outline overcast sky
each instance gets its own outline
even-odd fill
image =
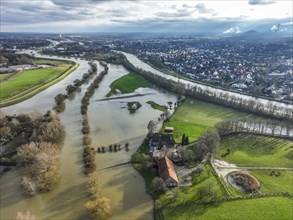
[[[293,4],[291,0],[234,0],[224,1],[216,0],[212,1],[208,0],[204,1],[166,1],[144,0],[121,1],[109,0],[105,1],[97,0],[1,0],[1,32],[78,32],[82,31],[97,32],[120,32],[134,31],[138,32],[143,31],[167,32],[178,31],[204,31],[215,30],[223,32],[238,32],[247,29],[253,28],[258,24],[263,23],[267,25],[269,30],[272,22],[283,22],[292,25],[292,12]]]

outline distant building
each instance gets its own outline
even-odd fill
[[[164,130],[166,132],[173,132],[174,131],[174,127],[165,127]]]
[[[159,175],[164,181],[167,187],[174,187],[178,186],[179,180],[178,182],[178,177],[172,161],[165,156],[159,160],[157,162],[158,167]]]

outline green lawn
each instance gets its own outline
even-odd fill
[[[31,88],[36,86],[43,85],[55,79],[61,75],[68,69],[69,65],[64,65],[60,67],[53,67],[42,69],[24,71],[23,73],[7,81],[0,84],[1,88],[0,101],[4,101],[4,100],[12,97]]]
[[[175,189],[175,190],[177,194],[177,198],[169,198],[168,193],[162,194],[159,199],[162,203],[166,205],[166,208],[164,208],[164,212],[173,212],[171,211],[175,208],[176,210],[178,206],[184,205],[184,202],[195,202],[199,203],[202,202],[202,198],[200,198],[198,194],[198,190],[203,187],[207,186],[211,184],[212,187],[214,192],[216,192],[218,200],[219,199],[221,199],[225,197],[223,189],[222,189],[220,184],[217,180],[217,177],[211,172],[211,168],[210,165],[205,165],[201,174],[194,174],[192,181],[193,185],[190,187],[185,188],[183,187],[178,188],[180,189]],[[170,218],[166,218],[164,219],[168,219]]]
[[[143,88],[151,86],[149,85],[151,84],[147,81],[141,76],[135,73],[134,73],[131,72],[126,75],[114,81],[110,86],[111,90],[107,95],[107,97],[117,94],[117,90],[124,94],[126,93],[130,93],[134,92],[137,88]]]
[[[208,127],[203,125],[197,124],[187,123],[185,122],[175,121],[164,122],[164,126],[169,127],[174,127],[173,136],[176,143],[180,143],[182,139],[182,136],[184,133],[188,135],[189,141],[192,142],[198,139],[201,135]]]
[[[198,205],[182,206],[170,209],[164,209],[163,212],[165,219],[178,220],[200,219],[205,220],[239,220],[237,219],[246,220],[286,220],[293,219],[293,214],[292,210],[293,200],[289,198],[283,197],[270,197],[266,198],[261,198],[245,200],[241,200],[226,202],[221,203],[217,205]]]
[[[152,108],[158,110],[162,111],[166,111],[168,108],[168,107],[164,105],[160,105],[155,102],[151,101],[147,101],[149,102],[145,102],[150,105],[151,105]]]
[[[227,119],[243,117],[247,116],[248,114],[241,112],[228,108],[213,104],[192,99],[188,99],[179,106],[173,116],[171,117],[170,122],[165,123],[164,126],[170,126],[174,127],[175,142],[180,142],[183,133],[189,136],[189,141],[191,142],[196,141],[199,136],[208,128],[212,127],[219,122]]]
[[[293,147],[293,142],[291,141],[274,138],[260,136],[254,135],[243,134],[241,135],[237,135],[226,137],[221,140],[221,144],[218,150],[217,158],[232,163],[242,166],[255,167],[259,166],[268,167],[293,167],[293,160],[292,155]],[[225,157],[220,156],[226,152],[228,148],[232,150],[232,153]]]
[[[274,193],[285,192],[293,193],[293,171],[285,171],[279,170],[277,171],[281,174],[278,176],[274,175],[270,175],[272,171],[270,170],[255,170],[249,172],[254,176],[260,181],[261,181],[262,185],[260,192],[264,194],[270,193]]]

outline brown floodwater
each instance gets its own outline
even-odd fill
[[[124,149],[114,153],[107,152],[103,154],[96,154],[97,171],[101,180],[103,195],[109,198],[111,202],[112,215],[111,219],[153,219],[153,201],[146,192],[145,184],[144,180],[137,171],[134,170],[130,164],[120,165],[130,161],[131,156],[137,149],[141,143],[147,132],[147,125],[150,120],[158,118],[161,112],[153,109],[145,102],[150,101],[154,101],[160,104],[167,104],[168,101],[176,101],[175,96],[155,88],[140,89],[134,92],[145,93],[152,93],[152,95],[123,99],[119,99],[104,101],[95,101],[102,98],[110,91],[109,86],[113,81],[128,73],[128,71],[121,66],[117,65],[109,65],[109,73],[101,83],[91,100],[88,113],[94,147],[103,146],[108,146],[109,144],[130,142],[128,153]],[[5,174],[1,179],[1,192],[0,196],[1,202],[0,219],[14,219],[18,211],[29,211],[41,219],[87,219],[86,211],[83,204],[88,199],[85,186],[86,181],[86,177],[83,173],[82,152],[82,142],[81,125],[82,119],[80,113],[80,101],[85,91],[86,87],[84,85],[80,91],[66,101],[66,108],[64,112],[60,114],[61,120],[65,127],[66,135],[60,158],[60,170],[61,176],[60,181],[56,188],[50,192],[37,195],[33,197],[24,196],[21,191],[20,183],[21,169],[14,169]],[[139,101],[143,106],[134,114],[129,114],[126,103],[131,101]],[[38,99],[32,105],[31,110],[38,109]]]

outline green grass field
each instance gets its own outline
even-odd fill
[[[164,209],[163,212],[165,219],[178,220],[198,219],[207,220],[239,220],[237,219],[246,220],[284,220],[288,220],[293,218],[293,214],[292,210],[293,200],[289,198],[283,197],[269,197],[267,198],[261,198],[245,200],[239,200],[235,201],[223,202],[217,205],[198,205],[182,206],[170,209]]]
[[[24,71],[23,73],[5,82],[1,83],[1,88],[0,101],[3,101],[16,95],[19,93],[36,86],[45,84],[55,79],[61,75],[68,69],[69,65],[64,65],[60,67],[56,67],[41,69]]]
[[[174,127],[174,136],[176,142],[180,142],[183,134],[184,133],[189,136],[189,141],[191,142],[196,141],[201,134],[208,128],[212,127],[219,122],[227,119],[243,117],[247,116],[248,114],[241,112],[228,108],[217,105],[204,102],[192,99],[188,99],[176,109],[176,111],[169,121],[163,126],[170,126]]]
[[[195,174],[193,177],[192,183],[193,183],[191,187],[184,188],[184,187],[179,188],[178,192],[176,193],[178,194],[176,199],[171,199],[168,197],[168,193],[166,193],[160,196],[160,201],[164,204],[166,204],[166,208],[163,210],[169,210],[168,212],[175,208],[175,209],[179,206],[184,205],[185,202],[195,202],[199,203],[203,200],[199,197],[198,192],[199,189],[210,184],[212,185],[213,191],[217,193],[217,198],[220,199],[225,197],[224,192],[220,185],[221,184],[217,181],[217,177],[211,172],[211,168],[210,165],[205,165],[203,168],[203,172],[200,174]],[[168,219],[170,218],[166,218],[164,219]]]
[[[110,86],[111,90],[106,96],[109,97],[112,95],[118,94],[117,93],[116,89],[117,90],[124,94],[126,93],[130,93],[134,92],[137,88],[143,88],[151,86],[149,85],[151,84],[147,81],[141,76],[135,73],[134,73],[131,72],[126,75],[114,81]]]
[[[166,106],[157,104],[156,102],[152,101],[147,101],[149,102],[145,102],[150,105],[151,105],[152,108],[157,110],[164,111],[165,111],[169,108]]]
[[[293,142],[291,141],[274,138],[253,135],[243,134],[241,135],[237,135],[226,137],[221,140],[221,144],[218,150],[217,158],[232,163],[245,167],[245,166],[252,167],[293,167],[293,160],[292,155],[293,147]],[[220,156],[226,152],[228,148],[232,150],[232,153],[225,157]]]
[[[46,62],[48,65],[51,61],[52,67],[25,71],[18,75],[12,78],[7,81],[0,83],[1,88],[0,99],[0,107],[3,107],[18,103],[33,96],[47,88],[62,80],[78,67],[80,65],[76,64],[70,63],[66,61],[45,60],[41,60],[38,62],[42,63]]]
[[[198,139],[205,130],[207,130],[208,126],[198,124],[194,124],[185,122],[175,121],[168,121],[170,122],[165,122],[164,125],[166,127],[174,127],[173,135],[174,139],[177,143],[181,142],[182,138],[182,136],[184,133],[188,135],[189,141],[192,142]]]
[[[270,170],[254,170],[249,172],[258,179],[262,184],[262,188],[261,186],[260,192],[264,194],[273,193],[286,192],[293,193],[293,171],[289,171],[279,170],[277,171],[281,174],[279,175],[280,176],[270,175],[272,171]]]

